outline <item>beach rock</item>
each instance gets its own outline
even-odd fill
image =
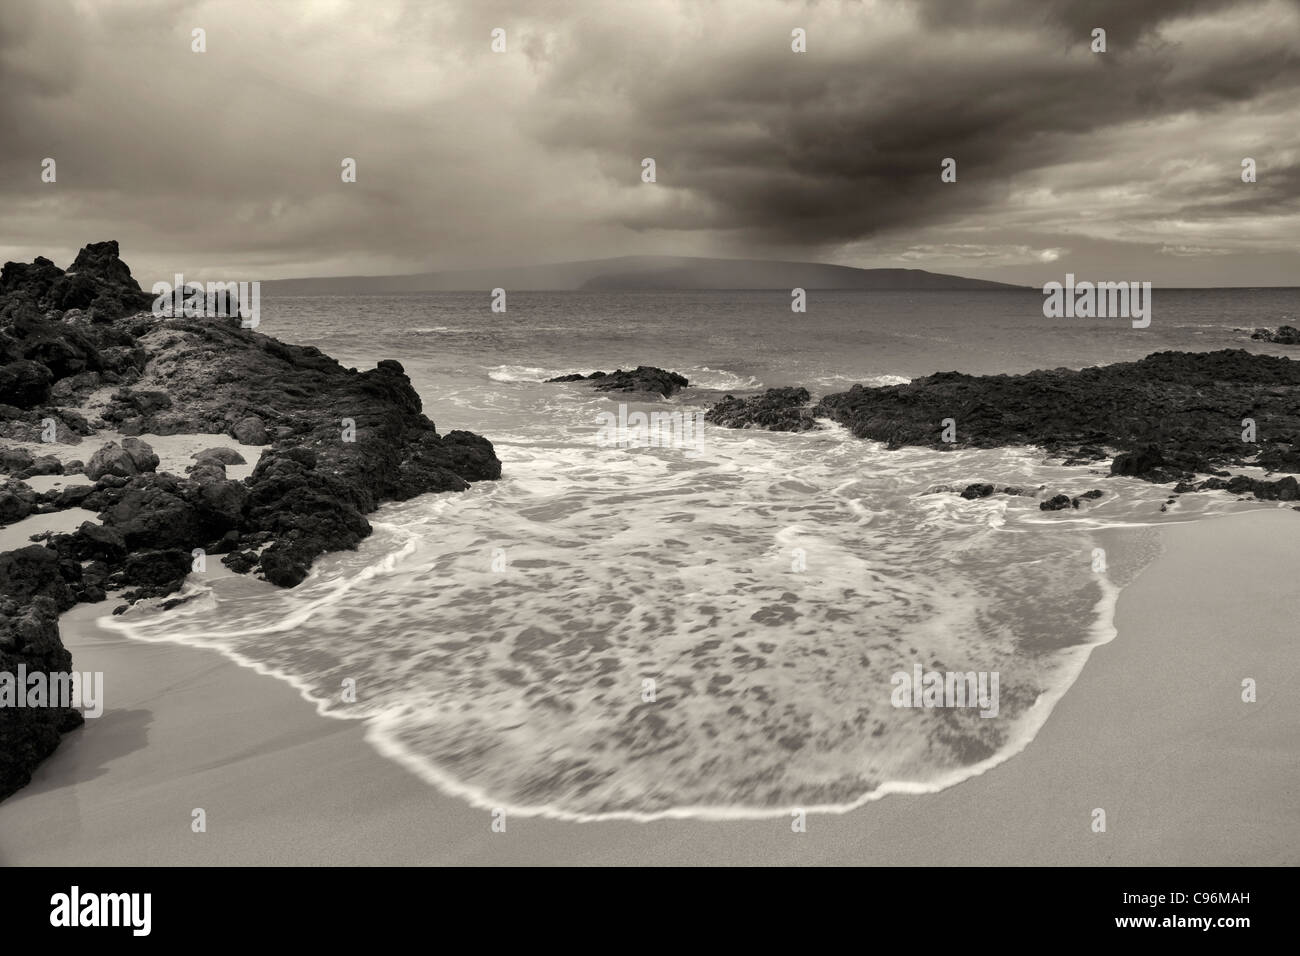
[[[968,500],[992,496],[995,492],[995,487],[991,484],[969,484],[960,494],[961,497]]]
[[[257,416],[248,416],[235,423],[231,428],[231,435],[244,445],[265,445],[270,441],[266,426],[262,419]]]
[[[85,371],[70,376],[57,381],[51,390],[51,400],[57,403],[74,403],[87,394],[100,386],[102,382],[101,374],[96,371]]]
[[[150,472],[155,470],[161,460],[154,452],[151,446],[137,438],[128,437],[123,439],[121,447],[130,457],[138,473]]]
[[[64,273],[52,261],[39,255],[32,263],[6,262],[0,272],[0,294],[15,297],[15,301],[26,303],[30,311],[36,311],[56,279]]]
[[[21,480],[9,479],[0,488],[0,524],[11,524],[28,516],[36,510],[38,499],[36,493]]]
[[[30,451],[24,448],[9,446],[0,446],[0,471],[12,474],[17,474],[31,467],[34,463],[34,459]]]
[[[67,674],[72,668],[71,657],[60,641],[58,627],[59,606],[48,596],[35,595],[19,600],[7,595],[0,598],[0,673],[17,675],[21,666],[29,674]],[[0,707],[0,801],[30,782],[32,771],[58,747],[61,735],[81,725],[83,718],[78,710],[67,707]]]
[[[87,484],[69,485],[58,491],[58,497],[54,500],[56,510],[63,510],[67,508],[80,506],[88,496],[94,493],[95,486]]]
[[[160,550],[136,552],[126,558],[122,576],[123,582],[131,586],[157,589],[162,588],[168,593],[182,582],[190,572],[192,559],[189,552],[178,549],[164,549]]]
[[[1068,509],[1072,507],[1077,507],[1077,504],[1073,503],[1069,496],[1062,494],[1058,494],[1045,501],[1040,502],[1039,506],[1040,510],[1049,511]]]
[[[1300,473],[1300,446],[1284,443],[1271,443],[1261,446],[1257,461],[1260,466],[1270,471]]]
[[[79,560],[99,560],[115,565],[127,556],[127,547],[124,537],[115,529],[88,521],[82,523],[73,536],[74,551]]]
[[[31,465],[17,473],[17,477],[23,479],[40,475],[59,475],[64,473],[63,463],[54,455],[45,455],[33,459]]]
[[[100,356],[101,364],[105,372],[120,376],[127,373],[138,373],[144,371],[148,358],[146,349],[136,346],[106,346],[100,349]]]
[[[1259,500],[1270,500],[1285,501],[1300,500],[1300,485],[1295,476],[1287,476],[1275,481],[1255,479],[1248,476],[1238,475],[1225,480],[1218,477],[1209,478],[1196,485],[1194,491],[1208,491],[1223,490],[1237,496],[1252,495]]]
[[[50,398],[53,375],[47,367],[37,362],[23,359],[0,366],[0,396],[4,396],[7,403],[25,409],[46,403]]]
[[[1148,445],[1143,448],[1133,452],[1117,455],[1111,463],[1111,474],[1116,475],[1139,476],[1146,475],[1159,468],[1165,464],[1158,446]]]
[[[204,449],[191,456],[196,462],[213,461],[218,462],[224,466],[235,464],[245,464],[246,460],[237,450],[220,446]]]
[[[82,249],[66,273],[41,256],[32,264],[6,263],[0,275],[0,294],[13,293],[41,311],[93,310],[93,320],[108,320],[134,311],[149,309],[154,297],[143,292],[118,254],[118,243],[111,241],[90,244]]]
[[[183,498],[156,484],[127,489],[117,502],[100,513],[104,524],[117,530],[123,537],[129,549],[151,550],[174,547],[189,550],[200,545],[210,537],[198,509]]]
[[[937,484],[932,486],[920,493],[923,495],[928,495],[944,493],[956,493],[960,490],[951,484]]]
[[[259,558],[255,552],[249,551],[235,551],[228,554],[222,559],[222,563],[237,573],[247,573],[257,566]]]
[[[667,398],[689,385],[689,381],[679,374],[655,367],[639,366],[629,372],[621,369],[611,373],[597,371],[585,376],[578,374],[565,375],[547,380],[548,383],[586,381],[591,383],[596,391],[638,392],[655,393]]]
[[[294,548],[275,545],[263,552],[260,558],[261,568],[266,581],[281,587],[294,587],[306,578],[310,570],[311,562],[309,553]]]
[[[121,388],[112,395],[109,406],[102,411],[102,417],[108,422],[125,422],[140,420],[147,422],[155,415],[172,408],[172,400],[166,392],[155,390],[138,390],[131,388]]]
[[[1300,447],[1300,363],[1281,357],[1255,354],[1240,349],[1201,353],[1159,352],[1137,361],[1092,368],[1042,370],[1020,375],[971,376],[955,372],[940,372],[905,384],[876,387],[859,386],[821,398],[810,414],[843,424],[856,437],[884,442],[891,447],[920,446],[943,450],[964,447],[1040,446],[1052,457],[1089,461],[1101,460],[1104,445],[1118,449],[1112,472],[1158,482],[1184,480],[1196,473],[1248,462],[1256,447],[1241,440],[1241,421],[1248,410],[1263,432],[1288,449]],[[716,418],[719,424],[761,424],[730,414],[730,402]],[[956,422],[956,442],[943,442],[945,418]]]
[[[133,437],[126,437],[121,444],[110,441],[95,452],[86,466],[86,476],[97,481],[107,475],[129,477],[154,470],[159,463],[159,459],[148,444]]]
[[[250,496],[249,490],[242,482],[227,480],[223,478],[202,484],[197,493],[196,501],[209,527],[214,530],[220,527],[233,528],[240,523]]]
[[[57,442],[75,443],[95,431],[85,417],[66,407],[49,407],[55,384],[60,401],[80,400],[94,389],[115,386],[106,403],[92,412],[127,437],[105,444],[84,467],[94,485],[82,484],[38,496],[18,481],[4,484],[0,515],[78,506],[98,513],[104,525],[85,523],[73,534],[46,535],[49,544],[0,553],[0,594],[19,618],[41,601],[51,602],[50,635],[57,645],[57,611],[77,600],[102,600],[111,589],[127,587],[116,614],[134,600],[172,593],[188,575],[193,549],[224,554],[227,566],[288,587],[301,582],[320,553],[356,546],[372,530],[364,515],[383,503],[433,492],[464,490],[473,481],[499,479],[502,467],[489,440],[467,432],[438,433],[399,361],[387,358],[368,371],[347,369],[315,347],[284,344],[243,326],[237,317],[170,317],[149,312],[153,297],[143,294],[111,242],[87,245],[66,274],[44,258],[30,264],[7,263],[0,278],[0,437],[31,443],[47,436],[49,418],[55,421]],[[158,455],[136,436],[146,433],[231,435],[248,444],[266,445],[275,438],[247,482],[228,479],[225,465],[245,463],[238,451],[217,447],[200,452],[186,477],[157,473]],[[26,769],[57,744],[57,728],[20,727],[1,755],[19,754]],[[5,448],[0,459],[9,473],[54,467],[28,454]],[[10,778],[21,785],[24,771],[3,769],[0,794]]]
[[[219,481],[223,481],[227,478],[225,466],[218,461],[208,460],[186,468],[186,472],[191,480],[204,484]]]
[[[55,550],[39,545],[31,545],[20,549],[0,553],[0,594],[20,602],[25,602],[38,595],[47,597],[54,601],[60,611],[68,609],[74,603],[60,568],[59,557]]]
[[[794,387],[768,389],[761,395],[742,399],[728,395],[711,407],[705,417],[705,421],[733,428],[761,428],[774,431],[797,432],[818,428],[809,408],[811,397],[806,389]]]
[[[1250,338],[1277,344],[1295,345],[1300,343],[1300,330],[1293,327],[1284,325],[1274,329],[1262,328],[1256,329]]]

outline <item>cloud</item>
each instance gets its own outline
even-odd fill
[[[8,5],[0,25],[0,189],[9,255],[70,255],[85,241],[116,236],[147,274],[227,268],[255,276],[408,271],[638,253],[773,255],[885,265],[963,262],[981,268],[1023,268],[1012,281],[1039,281],[1038,269],[1059,267],[1038,251],[1061,250],[1062,259],[1122,249],[1153,270],[1196,269],[1197,259],[1160,250],[1201,248],[1223,269],[1224,253],[1280,255],[1277,281],[1293,281],[1300,196],[1300,4],[1293,0],[1109,0],[1084,5],[1056,0],[764,3],[753,0],[644,0],[636,4],[340,1],[307,5],[128,0],[109,5],[53,0],[37,6]],[[1238,176],[1244,155],[1259,161],[1259,182],[1246,186]],[[58,184],[40,183],[40,161],[57,159]],[[342,158],[357,159],[358,183],[340,182]],[[1107,29],[1107,53],[1090,52],[1091,29]],[[207,30],[207,53],[190,52],[190,31]],[[506,29],[507,53],[490,51],[490,30]],[[641,183],[641,159],[657,162],[658,183]],[[806,29],[808,52],[790,51],[792,28]],[[957,160],[957,182],[939,180],[944,157]],[[961,247],[1002,250],[988,256],[957,254]]]

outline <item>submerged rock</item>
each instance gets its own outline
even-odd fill
[[[1293,345],[1300,344],[1300,330],[1293,327],[1284,325],[1275,329],[1261,328],[1254,331],[1250,338],[1277,344]]]
[[[774,431],[806,431],[818,428],[809,406],[811,399],[807,389],[796,387],[767,389],[762,395],[745,398],[738,398],[728,395],[710,408],[705,417],[705,421],[733,428],[761,428]]]
[[[689,381],[679,374],[655,367],[639,366],[633,370],[627,371],[619,369],[611,373],[597,371],[585,376],[576,373],[548,379],[547,383],[556,383],[586,381],[591,383],[596,391],[638,392],[655,393],[667,398],[689,385]]]

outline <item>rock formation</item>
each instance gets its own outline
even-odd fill
[[[152,297],[141,291],[112,241],[86,246],[66,273],[41,257],[31,264],[6,263],[0,276],[0,469],[10,475],[0,487],[0,523],[75,506],[95,511],[103,521],[0,556],[0,672],[67,670],[70,661],[58,638],[57,613],[78,601],[97,601],[116,591],[125,601],[175,592],[189,571],[193,549],[224,555],[229,566],[286,587],[301,583],[318,554],[355,547],[371,530],[365,516],[381,503],[433,492],[465,490],[472,481],[499,479],[501,468],[490,441],[465,431],[438,433],[399,362],[388,360],[365,372],[344,368],[314,347],[289,345],[244,327],[236,317],[172,318],[151,314]],[[75,711],[0,709],[0,798],[25,784],[33,766],[56,746],[59,733],[80,721]],[[226,466],[244,461],[237,450],[220,446],[199,453],[185,476],[158,472],[159,458],[139,434],[204,433],[267,447],[247,480],[227,479]],[[73,468],[2,441],[78,443],[102,428],[130,436],[103,444],[84,466],[87,482],[39,495],[20,479]]]

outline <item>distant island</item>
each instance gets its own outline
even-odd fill
[[[261,293],[274,296],[309,295],[385,294],[419,292],[477,291],[499,287],[515,290],[552,291],[716,290],[777,289],[936,291],[1025,290],[1029,287],[910,269],[867,269],[820,263],[768,260],[654,256],[634,256],[534,266],[424,273],[412,275],[320,277],[262,281]]]

